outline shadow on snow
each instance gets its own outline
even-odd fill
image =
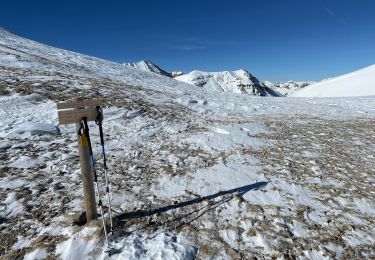
[[[115,218],[119,221],[127,221],[125,220],[140,218],[150,216],[161,213],[171,210],[188,206],[200,203],[206,201],[212,200],[218,197],[231,194],[235,194],[238,196],[242,196],[249,191],[258,189],[262,188],[268,184],[268,182],[262,181],[236,188],[225,191],[221,191],[214,194],[202,197],[197,198],[190,200],[181,202],[176,204],[170,205],[156,209],[150,210],[139,210],[132,212],[128,212],[120,214]],[[219,201],[213,204],[218,204],[224,200]],[[227,201],[231,199],[227,199]]]

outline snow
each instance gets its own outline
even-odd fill
[[[21,178],[18,178],[13,180],[5,179],[0,180],[0,189],[15,189],[19,187],[21,187],[29,183],[29,182]]]
[[[5,212],[3,212],[5,217],[14,217],[23,212],[24,211],[24,207],[16,197],[16,194],[14,193],[9,193],[7,197],[4,202],[7,206]]]
[[[31,260],[42,259],[46,259],[48,256],[47,250],[44,248],[38,248],[33,251],[29,253],[26,254],[23,259],[26,260]]]
[[[60,134],[60,130],[57,126],[50,124],[42,123],[28,122],[24,122],[26,123],[22,123],[15,127],[12,131],[12,133],[20,135],[23,137],[26,137],[36,135],[41,135],[48,134],[55,135]]]
[[[17,160],[10,164],[11,167],[20,168],[25,168],[23,169],[32,168],[37,166],[42,163],[41,162],[39,159],[33,159],[27,156],[20,156]]]
[[[178,236],[170,236],[163,233],[153,237],[141,237],[137,235],[133,235],[115,242],[112,242],[110,251],[119,252],[110,256],[108,254],[105,250],[101,250],[101,252],[97,252],[95,259],[127,259],[131,260],[140,259],[150,260],[159,259],[185,259],[190,260],[194,259],[197,252],[197,248],[189,244],[182,238]],[[98,246],[99,241],[94,239],[89,239],[77,236],[73,236],[73,237],[57,245],[55,255],[64,260],[81,259],[93,258],[92,252],[94,251],[94,248]]]
[[[322,252],[320,251],[310,250],[308,251],[304,251],[305,255],[305,256],[307,259],[316,260],[321,260],[326,259],[328,260],[329,258],[328,256],[324,256]]]
[[[73,237],[57,245],[56,250],[56,256],[58,256],[63,260],[85,259],[87,259],[88,258],[90,253],[93,249],[93,247],[97,241],[95,240],[88,240],[84,238],[74,237]]]
[[[293,93],[291,96],[298,97],[337,97],[360,96],[366,96],[375,95],[375,64],[362,69],[340,76],[323,81],[309,86]]]
[[[256,159],[250,157],[246,158],[234,156],[234,157],[227,159],[226,162],[222,162],[217,164],[211,168],[200,170],[182,177],[162,177],[159,184],[154,189],[154,194],[159,198],[172,198],[183,195],[186,192],[192,192],[200,196],[209,196],[220,192],[233,190],[239,193],[245,193],[252,189],[257,189],[266,185],[267,179],[257,173],[258,168]]]
[[[12,247],[12,249],[20,249],[25,247],[30,246],[31,242],[29,239],[22,237],[24,236],[19,236],[17,237],[17,241]]]
[[[357,208],[362,212],[366,214],[373,215],[375,215],[375,209],[372,204],[367,201],[367,200],[363,198],[361,199],[355,199],[354,202]]]
[[[258,139],[249,137],[249,131],[253,134],[261,133],[264,128],[260,125],[256,124],[239,124],[235,126],[230,125],[226,125],[215,127],[208,132],[204,132],[197,135],[193,135],[186,140],[186,142],[195,144],[198,147],[206,151],[211,152],[219,152],[225,150],[230,150],[234,149],[238,145],[242,145],[256,147],[263,145],[263,143]]]
[[[148,260],[179,259],[194,260],[197,253],[197,248],[189,244],[184,243],[184,241],[180,242],[180,237],[172,237],[167,235],[163,233],[156,236],[152,238],[146,238],[142,239],[135,236],[130,239],[125,239],[119,243],[121,246],[121,253],[110,258],[112,259],[127,259],[132,260],[143,259]]]
[[[174,78],[175,77],[183,75],[183,72],[179,70],[171,72],[171,76]]]
[[[12,148],[12,144],[9,142],[4,141],[0,141],[0,150],[6,150],[10,148],[11,146]]]

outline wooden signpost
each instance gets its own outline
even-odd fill
[[[97,211],[95,195],[94,184],[94,180],[92,172],[92,168],[90,158],[90,151],[88,145],[88,137],[84,135],[79,135],[78,132],[81,126],[81,121],[85,118],[89,121],[94,121],[97,115],[97,111],[96,107],[102,105],[102,101],[98,100],[90,100],[88,101],[81,101],[67,102],[57,103],[58,115],[59,120],[59,124],[71,124],[75,123],[76,125],[79,152],[81,171],[81,175],[83,186],[85,207],[86,211],[86,217],[88,222],[97,218]]]

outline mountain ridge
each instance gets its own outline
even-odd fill
[[[263,84],[277,92],[284,96],[287,96],[293,93],[314,83],[316,82],[308,81],[298,81],[288,80],[290,81],[283,82],[279,82],[273,83],[269,81],[263,81]]]
[[[254,76],[245,69],[242,69],[234,71],[207,72],[196,70],[186,74],[179,76],[174,79],[197,86],[206,89],[218,91],[231,92],[241,94],[248,94],[258,96],[279,96],[274,91],[266,86]]]

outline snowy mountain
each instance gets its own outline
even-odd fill
[[[181,82],[183,82],[201,87],[207,90],[217,91],[221,91],[254,95],[257,96],[278,96],[278,94],[261,82],[255,77],[245,70],[216,72],[204,72],[195,70],[187,74],[183,74],[182,71],[167,72],[152,62],[143,60],[136,63],[124,63],[124,65],[165,76],[173,78]],[[282,88],[275,88],[276,91]]]
[[[201,87],[207,90],[222,91],[226,92],[241,93],[253,95],[258,96],[277,96],[277,94],[273,91],[267,87],[255,77],[245,70],[241,69],[236,71],[210,72],[197,71],[197,70],[191,72],[187,74],[182,75],[175,78],[176,80],[184,82]]]
[[[139,70],[147,71],[159,74],[164,76],[171,77],[172,75],[172,73],[167,72],[152,62],[148,60],[143,60],[136,63],[124,63],[124,65],[130,66],[134,68],[141,69]]]
[[[334,97],[357,96],[366,96],[375,95],[375,65],[373,65],[354,72],[333,78],[331,78],[309,86],[293,93],[291,96],[298,97]]]
[[[178,76],[183,75],[183,72],[180,70],[175,71],[171,72],[168,72],[162,69],[157,65],[151,61],[147,60],[143,60],[136,63],[124,63],[124,65],[130,66],[134,68],[140,69],[140,70],[152,72],[161,75],[169,77],[174,78]]]
[[[268,87],[281,94],[285,96],[287,96],[294,92],[314,83],[315,82],[307,82],[293,81],[281,82],[277,83],[273,83],[269,81],[264,81],[263,84]]]
[[[184,75],[182,74],[184,73],[180,70],[175,71],[171,72],[171,76],[174,78],[178,76]]]

